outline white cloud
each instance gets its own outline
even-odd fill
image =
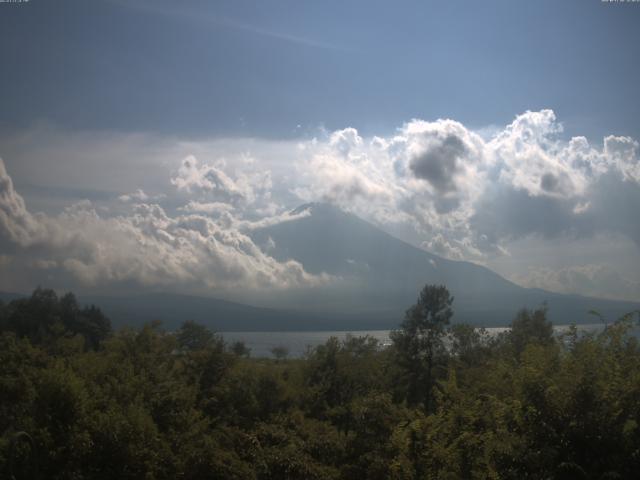
[[[11,179],[0,160],[0,238],[20,254],[32,247],[38,246],[35,259],[26,258],[25,268],[46,269],[63,278],[69,276],[81,285],[92,286],[128,282],[143,286],[186,286],[224,290],[236,287],[259,289],[302,287],[326,282],[330,278],[324,275],[314,276],[306,273],[300,264],[294,261],[278,262],[258,248],[251,239],[233,226],[219,224],[209,217],[193,214],[170,216],[158,204],[136,203],[128,215],[105,217],[99,215],[89,200],[76,203],[56,217],[35,216],[28,212],[21,197],[13,188]]]
[[[510,241],[528,235],[538,235],[548,238],[559,235],[592,235],[599,231],[623,232],[640,244],[640,222],[631,214],[640,207],[638,143],[627,137],[606,137],[601,148],[590,145],[584,137],[561,139],[562,127],[551,109],[520,114],[507,127],[493,130],[493,136],[487,139],[452,120],[423,121],[412,120],[387,137],[362,138],[354,128],[332,132],[325,141],[315,139],[300,148],[302,159],[298,163],[300,174],[294,188],[295,194],[306,200],[325,199],[383,225],[405,224],[414,229],[423,246],[451,258],[477,260],[507,253],[505,245]]]
[[[587,179],[582,171],[573,167],[571,160],[562,150],[565,145],[557,140],[557,135],[562,132],[562,126],[556,122],[555,114],[549,109],[538,112],[527,112],[519,116],[508,126],[487,144],[489,153],[493,158],[494,163],[499,170],[499,178],[502,183],[527,192],[530,196],[545,196],[568,197],[583,193],[587,183]]]
[[[132,201],[145,201],[149,200],[149,196],[141,189],[137,189],[136,191],[130,194],[124,194],[118,197],[119,200],[126,203]]]
[[[139,187],[135,192],[127,194],[120,195],[118,198],[119,201],[124,203],[137,202],[142,202],[157,201],[162,199],[167,196],[164,194],[150,195],[141,189]]]
[[[41,226],[37,219],[27,211],[23,198],[15,191],[11,177],[7,173],[4,163],[0,158],[0,243],[9,242],[21,247],[28,247],[40,239],[43,233]]]
[[[344,155],[348,155],[352,150],[361,146],[364,140],[360,136],[355,128],[350,127],[340,130],[334,131],[329,138],[329,145]]]
[[[454,260],[473,260],[481,262],[483,258],[483,253],[475,247],[466,239],[461,240],[445,238],[441,233],[437,233],[430,240],[422,242],[421,247],[430,252],[438,255],[442,257]]]
[[[639,143],[630,137],[618,136],[609,135],[604,140],[604,155],[608,164],[614,166],[623,176],[625,180],[640,182],[640,161],[638,156],[638,152],[640,147]]]
[[[189,203],[183,206],[178,208],[178,210],[188,212],[205,213],[211,215],[219,215],[231,212],[233,210],[233,206],[229,204],[221,202],[206,202],[204,203],[196,201],[190,201]]]
[[[300,146],[301,159],[296,162],[298,175],[291,189],[302,201],[325,201],[344,206],[348,204],[365,204],[371,201],[388,202],[393,199],[393,184],[384,175],[377,163],[368,154],[362,139],[353,127],[331,133],[327,142],[320,142],[315,139]]]
[[[254,228],[293,219],[286,211],[306,202],[327,201],[401,235],[413,243],[445,257],[487,263],[509,254],[508,246],[519,239],[533,237],[549,245],[559,237],[589,238],[602,233],[622,234],[640,244],[640,174],[639,143],[633,138],[611,135],[598,142],[578,136],[566,139],[553,110],[519,114],[509,125],[476,131],[452,119],[409,121],[390,134],[366,137],[352,127],[324,133],[316,138],[285,141],[254,139],[184,140],[130,135],[120,139],[111,135],[74,137],[68,150],[60,140],[44,145],[27,155],[24,145],[6,141],[19,177],[24,183],[43,182],[50,176],[57,187],[67,178],[70,185],[82,185],[85,177],[91,188],[135,192],[120,197],[121,202],[96,201],[81,215],[78,211],[44,217],[29,212],[3,169],[0,173],[0,237],[15,248],[36,248],[45,238],[49,244],[75,241],[78,251],[94,252],[74,259],[91,267],[91,255],[100,258],[99,249],[82,245],[94,242],[89,233],[107,225],[124,238],[147,242],[157,259],[165,257],[164,244],[179,238],[192,252],[175,266],[173,257],[167,258],[166,266],[176,278],[186,282],[205,274],[185,259],[197,257],[205,265],[208,260],[196,238],[214,238],[258,262],[255,272],[269,272],[274,284],[287,285],[282,268],[244,248],[242,236]],[[155,228],[130,223],[142,213],[131,211],[135,204],[149,205],[159,202],[163,214],[153,213]],[[121,266],[103,273],[114,278],[130,278],[125,260],[113,262]],[[67,262],[65,268],[92,279],[87,269],[76,262]],[[220,271],[246,271],[254,267],[238,258],[235,269],[222,266]],[[161,272],[164,264],[151,262],[139,267],[140,272]],[[50,156],[57,167],[51,173],[40,167]],[[118,162],[118,168],[104,170],[111,158]],[[141,273],[138,277],[153,278],[153,273]],[[225,234],[216,236],[212,225]]]
[[[176,186],[179,190],[184,190],[188,192],[210,192],[223,198],[229,200],[243,197],[244,193],[228,175],[220,168],[214,165],[205,164],[201,164],[195,156],[191,155],[183,159],[176,175],[171,179],[171,183]]]
[[[270,171],[256,168],[254,159],[245,157],[232,168],[227,168],[224,160],[219,160],[213,164],[201,162],[192,154],[183,159],[177,172],[171,179],[171,183],[180,191],[196,195],[211,202],[226,203],[232,205],[245,207],[254,205],[259,202],[266,203],[270,200],[272,184]],[[233,173],[229,173],[232,169]]]

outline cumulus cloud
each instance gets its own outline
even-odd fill
[[[607,164],[616,168],[622,175],[625,180],[640,182],[640,164],[638,155],[639,143],[630,137],[618,136],[609,135],[604,140],[604,154]]]
[[[32,248],[31,254],[24,262],[25,267],[49,271],[53,274],[72,279],[85,286],[106,285],[125,282],[146,286],[186,286],[224,290],[235,287],[262,289],[299,287],[323,283],[329,280],[326,275],[314,276],[306,273],[301,265],[294,261],[278,262],[266,254],[246,235],[232,225],[221,225],[209,217],[193,213],[170,216],[160,205],[140,202],[133,205],[128,215],[101,216],[89,201],[79,202],[67,208],[58,216],[34,216],[26,209],[23,199],[14,189],[11,179],[0,160],[0,237],[4,243],[12,245],[16,253],[14,260],[20,261],[26,249]]]
[[[330,136],[329,141],[329,145],[344,155],[348,155],[350,151],[361,146],[364,140],[360,136],[355,128],[350,127],[340,130],[334,131]]]
[[[389,180],[384,178],[384,173],[376,163],[376,159],[371,158],[363,148],[363,140],[352,127],[335,132],[330,135],[328,142],[324,143],[313,141],[300,145],[301,161],[297,162],[297,182],[292,187],[292,191],[302,200],[310,202],[317,201],[324,201],[341,205],[365,204],[371,201],[382,203],[392,201],[394,184]]]
[[[411,159],[410,168],[417,178],[426,180],[439,192],[444,193],[457,190],[457,187],[454,181],[454,176],[458,170],[458,160],[464,157],[467,152],[465,145],[460,138],[454,135],[449,135],[438,141],[435,145],[431,145],[422,152]]]
[[[145,201],[149,200],[149,196],[141,189],[137,189],[136,191],[130,194],[124,194],[118,197],[119,200],[126,203],[132,201]]]
[[[83,226],[82,235],[96,247],[82,254],[64,260],[65,267],[85,283],[93,284],[108,281],[136,280],[145,285],[195,284],[199,282],[210,288],[225,288],[241,286],[248,288],[284,288],[309,284],[320,281],[305,272],[300,264],[294,261],[279,263],[262,252],[247,236],[236,230],[224,228],[207,217],[193,214],[170,217],[160,206],[151,204],[138,204],[130,217],[100,218],[93,209],[84,209],[66,213],[62,223]],[[107,238],[108,242],[95,243],[97,238]]]
[[[27,211],[23,198],[15,191],[11,177],[7,173],[4,163],[0,158],[0,241],[7,242],[21,247],[25,247],[29,246],[38,240],[42,235],[41,226],[36,218]]]
[[[477,248],[466,238],[458,239],[448,239],[439,232],[430,239],[421,243],[422,248],[430,252],[449,259],[456,260],[481,260],[483,253]]]
[[[186,190],[187,192],[198,191],[205,191],[220,195],[226,198],[242,197],[242,193],[233,180],[223,171],[219,168],[213,165],[201,164],[196,157],[191,155],[183,159],[176,175],[171,179],[171,183],[181,190]]]
[[[143,189],[137,188],[135,192],[127,194],[120,195],[118,198],[119,201],[124,203],[135,202],[142,202],[157,201],[162,199],[166,197],[166,194],[151,195],[147,194]]]
[[[496,128],[490,138],[484,138],[458,122],[447,119],[434,121],[412,120],[387,137],[362,138],[354,128],[332,132],[325,143],[316,139],[300,147],[303,159],[298,164],[301,174],[293,191],[305,200],[325,199],[383,225],[409,225],[421,240],[423,247],[450,258],[477,260],[507,253],[506,243],[530,235],[552,238],[559,235],[588,236],[603,231],[623,233],[640,244],[640,225],[635,216],[640,204],[640,169],[638,142],[628,137],[607,136],[600,146],[592,145],[583,137],[562,139],[563,128],[552,110],[523,113],[502,129]]]
[[[72,245],[72,258],[52,255],[49,271],[64,270],[85,278],[135,278],[148,283],[156,276],[190,282],[209,271],[221,272],[201,284],[220,284],[222,278],[245,279],[254,285],[262,285],[264,277],[274,284],[285,285],[296,275],[249,245],[244,235],[259,227],[294,219],[287,211],[305,202],[326,201],[348,210],[430,251],[446,257],[487,263],[508,253],[509,244],[532,236],[548,243],[559,237],[586,238],[603,233],[621,234],[640,245],[640,165],[638,141],[630,137],[611,135],[599,141],[563,137],[563,128],[552,109],[521,113],[506,126],[478,132],[452,119],[410,120],[389,134],[367,137],[352,127],[321,133],[315,138],[279,142],[255,139],[231,139],[195,142],[148,141],[154,147],[147,153],[140,138],[135,137],[133,156],[144,156],[143,168],[133,169],[136,179],[119,176],[99,188],[130,191],[115,205],[78,205],[55,217],[29,213],[3,166],[0,172],[0,241],[17,249],[44,249],[43,245]],[[149,257],[120,258],[101,236],[126,250],[134,238],[138,245],[149,246]],[[78,159],[66,173],[56,172],[56,178],[63,178],[85,167]],[[112,144],[106,140],[90,151],[104,151]],[[297,278],[304,283],[316,281],[302,273]],[[92,181],[111,178],[106,174],[92,175]],[[98,264],[113,266],[94,275]],[[213,261],[217,253],[232,262]],[[214,255],[206,249],[215,239]],[[148,192],[164,192],[165,198]],[[156,157],[162,167],[154,168]],[[116,157],[126,158],[118,149]]]
[[[556,120],[555,114],[550,110],[543,110],[539,112],[527,112],[519,116],[508,126],[487,144],[487,152],[499,172],[498,176],[502,183],[526,192],[531,196],[546,196],[569,197],[583,193],[588,181],[583,172],[573,167],[566,154],[562,153],[563,143],[557,140],[557,135],[562,132],[562,126]]]
[[[214,163],[201,162],[192,154],[183,159],[175,175],[171,178],[171,182],[179,191],[183,191],[189,194],[197,194],[200,198],[207,199],[210,203],[214,202],[246,207],[254,205],[259,202],[263,204],[269,201],[271,193],[272,183],[270,171],[255,168],[253,159],[245,158],[241,163],[246,169],[235,167],[232,175],[225,170],[225,161],[218,161]]]
[[[455,241],[448,241],[442,234],[438,233],[434,237],[427,241],[422,242],[421,246],[428,251],[449,259],[461,260],[468,257],[460,246],[455,244]]]
[[[229,204],[221,202],[207,202],[189,201],[189,203],[183,206],[178,208],[178,210],[187,212],[191,212],[204,213],[212,215],[219,215],[229,213],[233,210],[233,206]]]

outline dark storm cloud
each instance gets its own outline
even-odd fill
[[[548,192],[552,193],[557,191],[559,187],[559,182],[558,178],[554,175],[550,173],[545,173],[541,178],[541,185],[542,189]]]
[[[621,232],[633,239],[636,244],[640,246],[640,185],[635,181],[629,179],[625,180],[621,178],[619,174],[610,172],[599,179],[592,187],[590,210],[595,220],[597,228],[604,230]]]
[[[503,239],[515,239],[534,234],[549,238],[566,233],[571,233],[579,235],[592,234],[594,226],[592,216],[589,212],[578,216],[574,211],[576,201],[552,196],[532,195],[524,189],[516,189],[507,185],[497,185],[485,192],[476,205],[474,212],[469,221],[472,230],[496,243]]]
[[[470,219],[470,224],[473,230],[495,242],[509,238],[514,239],[533,234],[551,238],[566,234],[578,237],[590,237],[599,232],[618,232],[627,236],[640,246],[640,222],[638,221],[640,209],[640,187],[636,181],[623,179],[618,172],[609,172],[596,180],[581,197],[565,197],[541,195],[532,195],[524,190],[505,185],[498,185],[487,190],[479,200]],[[557,190],[557,183],[553,183],[550,188],[545,188],[545,181],[543,176],[542,187],[553,192]]]
[[[420,154],[412,158],[409,165],[411,170],[416,177],[427,181],[438,191],[443,193],[455,191],[457,187],[454,181],[454,176],[457,172],[458,168],[458,159],[467,153],[467,149],[463,141],[457,135],[449,134],[445,138],[430,145]]]

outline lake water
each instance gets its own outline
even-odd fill
[[[390,345],[389,330],[371,330],[367,331],[309,331],[297,332],[293,331],[277,332],[219,332],[226,342],[243,341],[251,351],[251,357],[272,357],[271,349],[282,346],[289,350],[289,357],[299,358],[303,356],[308,349],[323,344],[332,336],[342,340],[348,335],[361,336],[369,335],[375,338],[383,345]],[[590,324],[588,325],[579,325],[578,329],[582,331],[594,331],[603,328],[602,324]],[[493,336],[509,329],[505,327],[496,327],[492,328],[486,328],[487,332]],[[559,334],[569,326],[555,326],[554,330]]]

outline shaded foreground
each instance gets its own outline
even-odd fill
[[[392,337],[393,345],[384,349],[371,337],[332,338],[302,359],[286,360],[286,352],[276,352],[280,359],[252,359],[243,344],[228,344],[199,324],[187,321],[177,333],[164,332],[158,323],[112,333],[109,321],[97,308],[80,308],[71,294],[58,298],[52,291],[36,290],[30,299],[15,300],[0,310],[0,476],[21,478],[276,479],[608,478],[635,478],[640,468],[640,344],[630,332],[634,319],[629,315],[599,333],[579,335],[574,328],[561,338],[554,337],[544,309],[516,313],[511,330],[493,339],[467,325],[448,325],[454,309],[446,288],[427,286]]]

